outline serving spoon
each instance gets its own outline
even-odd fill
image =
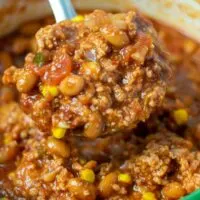
[[[77,16],[76,12],[71,2],[71,0],[49,0],[50,5],[52,9],[54,16],[56,20],[56,22],[59,22],[67,19],[71,19]]]

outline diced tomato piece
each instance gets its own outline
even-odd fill
[[[37,66],[32,67],[34,72],[41,77],[43,83],[50,85],[56,85],[60,83],[71,71],[72,67],[72,61],[69,55],[66,54],[56,59],[51,63],[45,65],[41,67],[37,67]]]
[[[45,73],[46,72],[50,70],[51,66],[51,64],[47,64],[41,67],[36,66],[34,67],[34,71],[38,76],[42,77]]]

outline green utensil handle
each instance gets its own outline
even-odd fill
[[[200,200],[200,189],[197,190],[190,194],[180,199],[181,200]]]

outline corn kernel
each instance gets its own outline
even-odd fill
[[[154,194],[155,193],[149,192],[144,192],[142,198],[142,200],[156,200],[156,198]]]
[[[94,170],[88,169],[83,169],[80,174],[81,179],[86,181],[92,183],[95,181],[95,175],[93,171]]]
[[[189,116],[188,117],[188,112],[184,109],[177,109],[179,110],[175,110],[173,113],[174,120],[175,120],[178,125],[183,125],[187,123]]]
[[[5,135],[4,140],[4,144],[7,145],[12,142],[12,136],[10,135]]]
[[[71,19],[72,22],[80,22],[84,20],[84,16],[80,15],[77,16]]]
[[[66,129],[57,127],[58,128],[53,128],[52,131],[53,136],[58,139],[60,139],[64,137],[65,135]]]
[[[40,87],[42,95],[45,97],[52,96],[53,97],[57,96],[59,92],[57,87],[55,86],[45,85]]]
[[[9,179],[13,179],[15,177],[15,173],[14,172],[10,172],[8,175]]]
[[[131,177],[130,175],[125,173],[122,173],[118,175],[118,181],[121,182],[129,184],[132,182]]]

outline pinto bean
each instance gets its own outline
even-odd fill
[[[67,96],[74,96],[78,94],[83,90],[84,86],[84,79],[80,76],[73,74],[72,74],[68,76],[60,83],[59,88],[62,93]]]
[[[70,156],[70,149],[68,145],[63,141],[52,137],[50,137],[47,142],[47,146],[49,151],[52,153],[62,157],[66,158]]]
[[[19,92],[24,93],[26,93],[33,89],[37,82],[38,78],[34,73],[28,70],[22,70],[19,74],[17,78],[17,81],[16,86]]]

